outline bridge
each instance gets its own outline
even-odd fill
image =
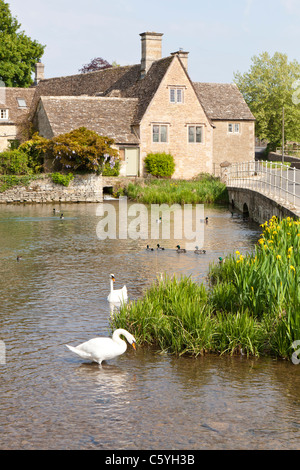
[[[232,205],[242,212],[245,217],[249,217],[259,223],[263,223],[274,215],[279,218],[283,218],[289,216],[293,218],[300,218],[300,170],[288,164],[266,161],[252,161],[248,162],[234,163],[224,169],[223,177],[227,185],[229,196],[229,200]]]

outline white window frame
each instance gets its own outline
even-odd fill
[[[170,103],[175,104],[182,104],[184,101],[184,91],[183,87],[178,87],[174,86],[169,88],[169,99]]]
[[[169,128],[168,124],[158,123],[154,123],[153,122],[151,132],[152,130],[152,143],[168,143],[169,141]],[[154,135],[158,136],[158,140],[155,140]],[[166,136],[166,140],[162,140],[162,139],[164,135]],[[157,130],[158,127],[158,132],[154,132]],[[163,130],[164,127],[165,133]]]
[[[17,98],[18,106],[19,108],[23,108],[23,109],[27,108],[27,104],[25,99],[23,98]]]
[[[191,124],[187,125],[187,130],[188,134],[187,139],[188,137],[188,143],[193,144],[203,144],[204,140],[204,126],[199,124]],[[202,140],[197,140],[197,129],[199,129],[201,130],[200,135],[200,139]],[[190,140],[191,135],[190,130],[191,129],[193,129],[194,130],[193,135],[193,140]]]
[[[1,108],[0,111],[0,120],[7,120],[8,118],[8,109],[4,108]]]
[[[228,123],[228,134],[240,134],[241,130],[241,128],[240,123]]]

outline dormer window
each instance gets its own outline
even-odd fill
[[[17,98],[18,106],[20,108],[27,108],[27,105],[25,100],[21,98]]]
[[[0,120],[7,120],[8,118],[8,109],[0,109]]]

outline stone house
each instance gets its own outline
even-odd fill
[[[42,136],[50,138],[82,126],[113,138],[118,149],[121,162],[121,174],[127,176],[144,175],[143,160],[149,152],[162,152],[171,153],[175,159],[176,169],[173,178],[191,178],[202,172],[217,173],[221,162],[249,161],[254,159],[254,130],[255,120],[241,94],[235,85],[227,84],[198,83],[191,80],[188,73],[188,52],[179,50],[162,59],[162,33],[145,32],[141,34],[141,63],[130,66],[114,67],[84,74],[47,79],[43,79],[43,64],[38,64],[35,88],[28,119]]]
[[[26,134],[26,127],[29,123],[26,119],[30,108],[35,91],[33,88],[11,88],[2,86],[0,89],[0,152],[11,146],[18,145],[18,142],[24,139],[24,134]]]

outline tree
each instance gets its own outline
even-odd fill
[[[300,77],[300,64],[295,60],[289,63],[287,55],[277,52],[272,57],[266,52],[252,58],[252,65],[249,71],[243,74],[239,72],[234,74],[234,81],[240,90],[251,111],[256,119],[256,136],[261,139],[265,139],[270,142],[270,150],[275,148],[282,143],[282,125],[283,107],[285,116],[285,136],[286,140],[295,141],[300,141],[300,106],[295,99],[295,85]]]
[[[8,3],[0,0],[0,76],[5,85],[11,87],[29,87],[33,82],[31,74],[34,70],[35,63],[42,57],[45,47],[26,35],[24,31],[19,31],[21,26],[16,19],[11,14]]]
[[[114,66],[104,59],[100,57],[92,59],[90,63],[85,65],[80,69],[79,70],[80,73],[85,73],[92,72],[97,70],[101,70],[109,68],[113,67],[111,66]]]
[[[112,168],[118,156],[117,150],[112,147],[114,140],[107,137],[98,135],[96,132],[89,130],[83,126],[68,133],[63,134],[48,140],[36,135],[33,136],[34,152],[42,153],[52,160],[53,167],[58,170],[77,171],[91,172],[101,174],[107,162]],[[25,148],[25,144],[23,144],[22,149]]]

